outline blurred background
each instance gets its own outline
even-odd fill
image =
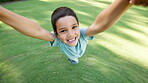
[[[0,83],[148,83],[148,22],[148,7],[138,6],[132,6],[114,26],[108,30],[102,33],[95,35],[95,39],[89,42],[87,49],[84,55],[80,59],[80,63],[76,65],[69,63],[66,56],[60,51],[58,47],[50,47],[48,41],[39,40],[25,36],[7,25],[1,22],[0,23]],[[50,17],[53,11],[57,8],[62,6],[66,6],[72,8],[76,13],[80,22],[80,28],[86,28],[90,26],[93,22],[98,14],[105,8],[115,0],[27,0],[15,1],[17,0],[11,1],[1,0],[0,5],[18,14],[34,20],[44,28],[52,32],[52,29]]]

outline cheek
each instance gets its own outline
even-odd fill
[[[65,39],[66,37],[66,35],[64,34],[59,34],[57,37],[61,40]]]
[[[80,34],[80,30],[77,30],[76,32],[79,36]]]

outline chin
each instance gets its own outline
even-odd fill
[[[73,47],[77,45],[78,41],[73,43],[70,44],[70,43],[66,45]]]
[[[77,45],[77,43],[75,44],[66,44],[69,46],[73,47]]]

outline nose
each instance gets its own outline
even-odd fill
[[[74,33],[74,31],[70,30],[69,32],[68,30],[68,34],[67,37],[69,38],[73,37]]]

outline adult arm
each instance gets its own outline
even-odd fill
[[[25,17],[19,15],[7,9],[2,7],[1,5],[0,7],[0,21],[1,21],[8,25],[12,27],[16,30],[25,35],[35,38],[49,41],[53,41],[54,39],[54,38],[53,34],[43,28],[35,22]]]
[[[148,0],[130,0],[130,3],[136,5],[141,5],[147,7],[148,5]]]

